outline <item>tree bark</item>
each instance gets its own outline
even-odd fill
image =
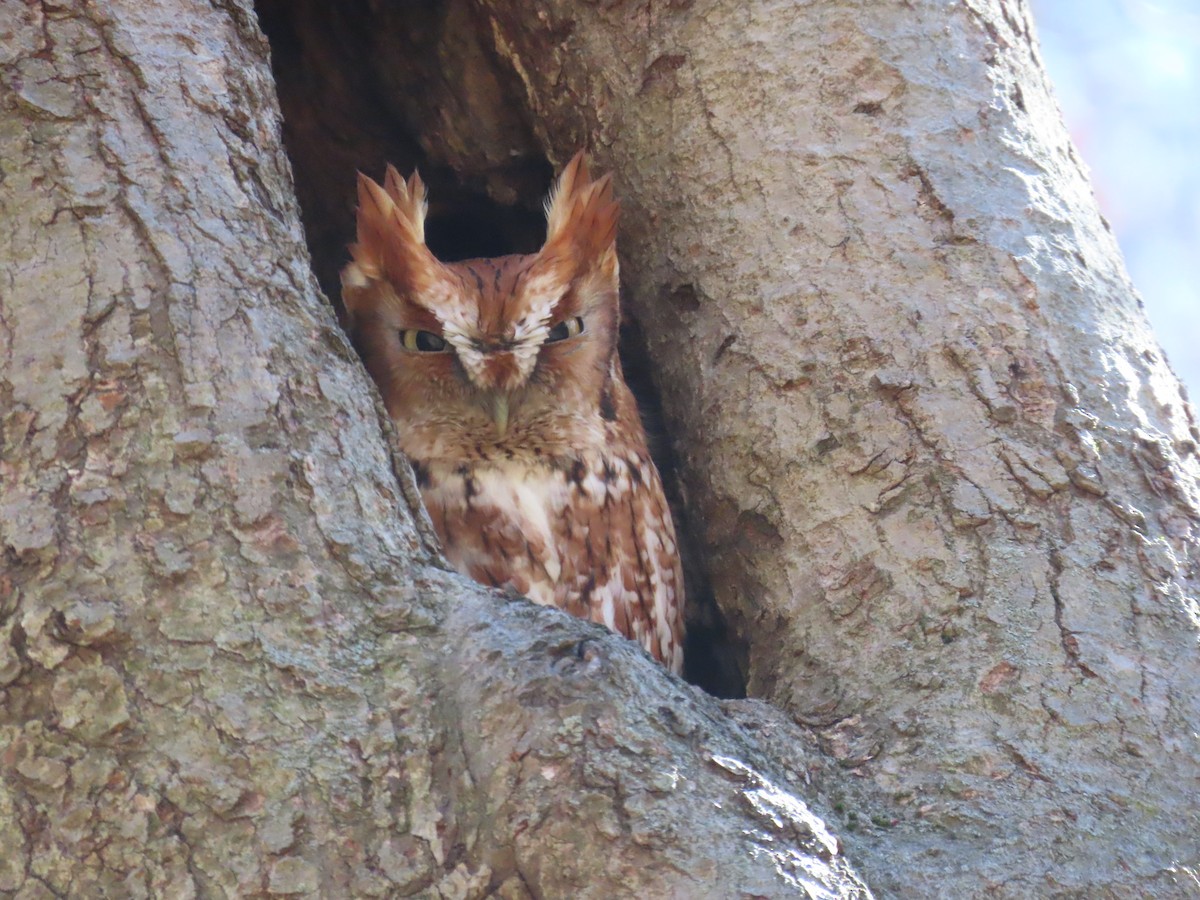
[[[536,18],[512,0],[482,0],[481,29],[491,33],[549,147],[564,149],[589,136],[602,163],[618,173],[627,294],[654,363],[716,600],[748,644],[749,690],[817,728],[823,749],[853,774],[831,766],[817,779],[870,883],[900,896],[1179,896],[1200,887],[1200,658],[1196,654],[1200,441],[1193,413],[1155,343],[1050,95],[1025,4],[1011,0],[956,2],[681,2],[662,5],[543,3]]]
[[[1147,327],[1050,97],[1022,3],[676,1],[662,5],[477,2],[453,8],[498,61],[498,82],[513,90],[536,139],[559,164],[584,142],[619,180],[626,296],[657,378],[679,457],[687,508],[717,600],[746,645],[750,693],[766,700],[716,704],[597,627],[479,590],[441,568],[404,463],[388,449],[389,426],[313,282],[283,148],[264,41],[247,6],[122,3],[0,7],[0,202],[5,223],[0,302],[0,890],[20,897],[130,895],[725,896],[864,895],[865,887],[801,797],[829,816],[869,883],[897,896],[1184,896],[1200,882],[1196,564],[1200,433]],[[450,142],[462,159],[476,152],[467,129]],[[499,115],[488,134],[516,133]]]
[[[0,217],[0,272],[0,478],[0,893],[17,897],[309,895],[450,897],[868,896],[833,837],[788,786],[804,777],[799,733],[766,708],[746,703],[736,724],[712,700],[664,671],[628,642],[560,613],[491,594],[442,569],[406,465],[389,450],[390,427],[312,278],[279,129],[265,41],[244,3],[7,4],[0,11]],[[781,734],[789,750],[786,767],[760,745]]]

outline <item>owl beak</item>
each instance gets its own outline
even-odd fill
[[[493,399],[492,415],[497,429],[497,437],[502,440],[507,433],[509,414],[509,398],[507,394],[497,393]]]

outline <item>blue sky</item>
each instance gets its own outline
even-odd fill
[[[1200,408],[1200,0],[1030,0],[1044,60],[1078,151],[1087,163],[1102,210],[1112,225],[1123,250],[1128,270],[1144,301],[1149,318],[1175,372],[1185,382],[1194,408]]]

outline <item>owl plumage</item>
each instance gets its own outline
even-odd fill
[[[353,337],[398,426],[401,446],[413,465],[424,502],[451,564],[480,583],[509,589],[604,625],[638,642],[675,672],[682,670],[683,582],[672,520],[633,397],[624,380],[617,352],[619,313],[616,231],[618,211],[609,175],[593,181],[581,152],[565,168],[547,202],[547,238],[539,253],[442,264],[424,244],[425,188],[416,172],[406,181],[389,165],[383,186],[359,174],[357,239],[342,275],[343,299]]]

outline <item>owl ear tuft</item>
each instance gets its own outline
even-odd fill
[[[359,172],[358,177],[357,242],[349,247],[353,261],[342,271],[343,301],[352,318],[380,295],[369,289],[374,282],[385,281],[390,283],[396,294],[419,304],[434,284],[447,278],[445,269],[425,245],[424,224],[428,205],[424,183],[416,171],[407,181],[389,164],[383,186]]]
[[[384,186],[385,192],[395,205],[399,218],[412,233],[416,243],[425,244],[424,224],[428,208],[426,186],[415,169],[407,182],[400,176],[395,167],[389,164],[386,169]]]
[[[582,149],[573,158],[562,173],[546,202],[547,222],[547,237],[543,254],[569,257],[581,271],[616,266],[616,232],[620,206],[613,196],[611,173],[593,181]]]

